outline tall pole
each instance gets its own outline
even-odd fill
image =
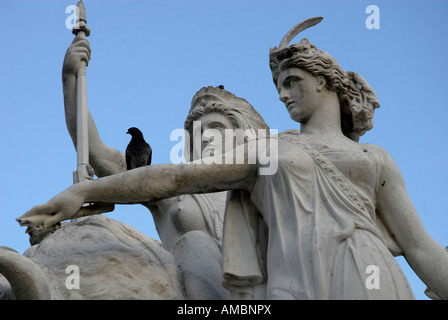
[[[86,71],[86,62],[82,60],[77,74],[76,93],[77,119],[77,169],[74,173],[74,183],[77,183],[93,177],[88,172],[89,155],[88,126],[87,90]],[[86,13],[82,0],[77,3],[77,13],[78,17],[77,22],[72,31],[76,36],[83,36],[88,37],[90,34],[90,30],[87,26]]]
[[[88,179],[93,179],[93,169],[89,164],[88,117],[87,94],[86,67],[86,62],[82,60],[77,74],[76,89],[77,124],[77,143],[76,147],[77,153],[77,169],[73,174],[74,183],[78,183]],[[78,221],[80,218],[91,215],[109,212],[114,210],[114,203],[85,203],[82,207],[75,215],[72,220],[74,222]],[[77,5],[77,14],[78,18],[75,25],[71,32],[77,36],[83,36],[88,37],[90,34],[90,29],[87,27],[86,12],[83,2],[80,0]]]

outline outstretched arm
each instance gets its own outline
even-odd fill
[[[403,250],[405,259],[423,282],[435,292],[443,299],[448,299],[448,252],[430,236],[425,229],[410,199],[406,189],[404,181],[400,172],[394,161],[388,153],[383,150],[381,153],[382,171],[381,184],[377,193],[377,206],[378,214],[382,216],[391,232]]]
[[[72,218],[80,209],[84,203],[95,202],[105,202],[121,204],[130,204],[146,202],[151,202],[184,194],[216,192],[233,189],[240,189],[251,190],[257,173],[257,164],[248,164],[247,158],[244,164],[164,164],[147,166],[128,171],[94,180],[87,180],[74,185],[57,195],[45,204],[34,207],[29,211],[17,219],[20,224],[33,227],[49,227],[60,221]],[[215,157],[223,158],[213,163],[224,163],[225,155]]]
[[[76,127],[77,123],[76,110],[76,76],[81,61],[89,62],[91,50],[88,40],[83,36],[76,36],[67,51],[64,59],[62,75],[66,124],[69,133],[76,149],[77,141],[77,132]],[[99,134],[92,116],[89,110],[89,162],[98,177],[101,177],[125,171],[126,170],[125,157],[123,153],[104,144],[100,138]]]

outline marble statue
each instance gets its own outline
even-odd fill
[[[190,274],[184,277],[184,283],[188,299],[222,299],[227,297],[228,293],[221,285],[221,254],[220,247],[222,224],[226,199],[226,192],[213,194],[188,194],[152,202],[142,203],[151,211],[157,231],[164,247],[176,256],[183,274]],[[240,129],[245,132],[249,129],[268,129],[263,119],[246,100],[239,98],[222,88],[218,87],[204,87],[195,94],[184,126],[190,137],[194,137],[193,128],[193,121],[201,122],[202,130],[206,130],[212,125],[220,124],[220,130],[231,129]],[[76,37],[68,49],[64,60],[63,73],[63,86],[66,120],[68,130],[75,146],[77,142],[76,125],[76,100],[75,75],[81,61],[88,62],[90,57],[90,46],[88,40],[84,37]],[[101,140],[94,121],[89,112],[89,162],[98,176],[102,177],[126,171],[125,157],[122,152],[106,145]],[[201,151],[211,147],[211,142],[202,141]],[[189,148],[193,159],[193,144],[188,140]],[[244,137],[249,140],[255,137]]]
[[[91,163],[100,178],[81,182],[71,186],[43,204],[34,207],[17,219],[20,224],[29,228],[48,228],[75,216],[84,203],[147,204],[163,203],[164,199],[178,199],[184,195],[228,192],[222,239],[222,285],[229,290],[232,299],[414,299],[413,293],[394,256],[402,255],[435,297],[448,300],[448,252],[433,240],[424,228],[410,199],[400,172],[389,153],[378,146],[358,142],[359,137],[372,128],[374,111],[380,106],[375,93],[363,77],[356,73],[343,70],[331,55],[318,49],[306,39],[289,46],[290,41],[302,31],[319,23],[322,18],[312,18],[296,25],[268,55],[275,87],[291,118],[300,124],[300,131],[293,129],[274,135],[256,138],[266,140],[264,144],[251,144],[251,140],[223,153],[211,153],[208,159],[197,158],[186,164],[160,164],[124,171],[121,166],[121,155],[105,146],[92,148],[111,151],[112,164],[105,165],[91,158]],[[367,284],[368,272],[373,268],[380,271],[379,285],[373,288]],[[266,154],[278,163],[275,171],[265,175]],[[198,229],[213,239],[205,227]],[[176,234],[176,245],[184,236]],[[244,162],[238,162],[236,158],[242,155]],[[89,135],[96,135],[96,130],[89,130]]]
[[[8,248],[0,248],[0,272],[4,277],[0,276],[0,300],[11,299],[21,299],[84,300],[111,300],[116,299],[127,300],[168,299],[173,300],[186,299],[176,261],[172,254],[165,249],[159,241],[148,237],[132,227],[103,215],[94,215],[75,222],[62,222],[59,228],[46,236],[41,242],[30,247],[22,255]]]
[[[152,202],[142,202],[151,212],[163,246],[160,250],[166,250],[165,256],[173,256],[175,263],[178,267],[178,273],[166,273],[175,276],[171,280],[176,290],[177,295],[149,294],[151,286],[142,275],[133,275],[148,287],[139,295],[132,296],[116,290],[112,284],[108,284],[108,295],[93,296],[85,293],[91,291],[85,287],[74,296],[66,294],[61,298],[109,298],[113,294],[121,298],[147,298],[226,299],[229,295],[228,291],[221,285],[222,279],[221,258],[222,224],[227,197],[227,191],[218,193],[202,194],[188,194]],[[224,131],[230,129],[242,134],[237,142],[242,143],[256,137],[257,130],[261,129],[268,133],[269,128],[255,109],[246,101],[225,90],[223,86],[215,87],[203,87],[194,95],[184,127],[191,140],[187,141],[185,148],[186,159],[200,158],[206,150],[220,151],[221,145],[231,150],[232,146],[220,140],[219,147],[217,141],[201,139],[201,146],[195,150],[193,140],[195,123],[199,124],[201,131],[216,129],[225,137]],[[80,230],[64,224],[63,228],[48,228],[45,233],[30,227],[29,231],[32,244],[36,244],[30,252],[24,255],[36,263],[48,265],[51,260],[52,269],[62,270],[62,264],[68,265],[66,254],[76,259],[71,264],[79,260],[86,261],[85,265],[79,266],[83,271],[83,279],[93,267],[97,270],[102,269],[92,262],[92,255],[82,249],[86,244],[86,239],[92,238],[91,248],[96,248],[95,259],[99,263],[105,263],[112,258],[101,253],[101,247],[97,243],[107,246],[112,255],[117,254],[113,248],[121,252],[133,251],[124,249],[118,244],[105,244],[98,240],[105,230],[109,230],[111,221],[120,228],[131,228],[112,219],[100,220],[90,217],[78,224],[83,226],[83,232],[70,234],[70,238],[77,240],[83,238],[82,247],[79,241],[71,241],[69,245],[64,246],[62,240],[69,230]],[[87,64],[90,59],[90,46],[84,34],[76,37],[68,49],[64,59],[62,75],[66,121],[67,127],[76,149],[77,141],[76,75],[81,64]],[[89,162],[98,178],[126,171],[125,155],[120,151],[105,145],[101,140],[91,113],[88,110]],[[132,282],[127,280],[126,285],[117,281],[115,285],[125,289],[127,285],[137,286]],[[123,258],[120,267],[124,270],[132,263],[125,263]],[[110,276],[108,272],[99,272],[98,278]],[[66,273],[59,273],[62,278],[57,280],[63,283]],[[61,294],[52,291],[52,297],[60,297]],[[146,273],[151,273],[152,266],[147,266]],[[59,250],[65,254],[57,255],[54,251]],[[145,239],[145,243],[152,243],[151,239]],[[165,275],[162,280],[170,282]],[[152,270],[157,275],[161,273],[156,270]],[[33,259],[37,255],[41,260]],[[131,257],[125,261],[134,261]],[[59,243],[57,247],[53,248],[55,243]]]

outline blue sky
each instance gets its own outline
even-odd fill
[[[169,163],[170,150],[177,142],[169,141],[170,134],[174,129],[182,128],[193,94],[203,86],[223,84],[227,90],[248,100],[260,113],[271,127],[280,131],[299,127],[290,118],[273,85],[268,62],[269,48],[278,44],[285,33],[298,22],[310,17],[323,16],[324,20],[317,26],[304,32],[294,42],[306,37],[320,49],[331,53],[344,69],[361,74],[375,90],[381,105],[374,116],[375,126],[359,141],[383,146],[393,156],[403,174],[409,194],[424,225],[432,237],[443,246],[448,245],[448,157],[446,121],[448,117],[447,86],[448,27],[445,23],[448,1],[285,1],[213,1],[142,1],[125,0],[105,1],[85,0],[88,24],[91,30],[92,59],[87,69],[88,103],[103,141],[110,146],[124,151],[130,138],[125,132],[131,126],[140,127],[153,149],[153,163]],[[76,168],[76,154],[65,125],[61,79],[63,55],[74,37],[66,27],[66,6],[77,4],[75,0],[63,1],[0,0],[0,244],[23,252],[29,247],[28,238],[14,219],[35,205],[45,202],[72,184],[72,173]],[[158,238],[150,213],[142,206],[118,206],[110,217],[128,223],[149,236]],[[423,292],[425,287],[402,257],[398,259],[418,299],[427,299]],[[366,29],[366,6],[376,4],[380,10],[380,29]]]

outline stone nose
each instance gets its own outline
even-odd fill
[[[289,96],[286,90],[281,89],[279,93],[279,100],[283,102],[284,103],[288,102]]]

